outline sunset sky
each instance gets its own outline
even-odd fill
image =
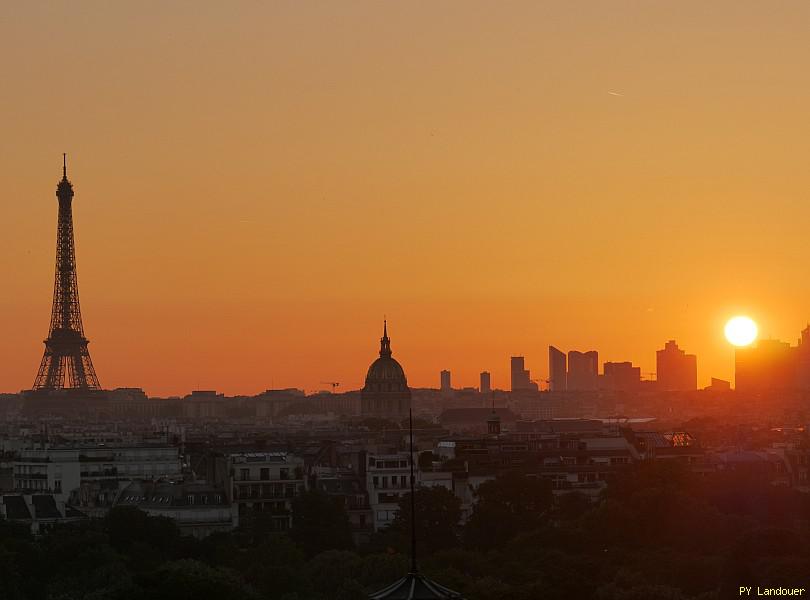
[[[508,388],[509,355],[523,354],[534,377],[547,377],[547,345],[600,352],[600,360],[633,360],[645,374],[655,370],[655,351],[671,338],[698,357],[699,384],[733,376],[733,350],[723,337],[723,325],[732,314],[748,314],[759,323],[761,334],[794,342],[810,316],[807,227],[810,222],[810,2],[574,2],[301,2],[286,2],[7,2],[0,7],[0,182],[2,186],[0,392],[31,388],[44,347],[52,296],[58,180],[64,151],[75,190],[74,211],[80,296],[90,351],[103,387],[138,386],[153,395],[184,394],[199,388],[250,394],[274,387],[357,389],[379,348],[383,314],[388,316],[393,351],[414,386],[438,386],[440,369],[451,369],[455,386],[478,385],[477,372],[490,369],[495,387]]]

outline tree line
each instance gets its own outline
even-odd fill
[[[472,511],[464,520],[459,499],[442,486],[416,490],[417,557],[421,571],[470,600],[593,598],[597,600],[710,600],[739,597],[739,586],[806,587],[810,564],[810,504],[807,496],[790,489],[773,487],[747,474],[732,473],[705,481],[677,464],[641,464],[611,481],[597,503],[576,493],[555,497],[547,480],[512,471],[480,485]],[[149,516],[133,507],[116,507],[103,519],[56,527],[34,538],[26,527],[0,521],[0,598],[12,600],[239,600],[358,600],[403,576],[409,569],[410,533],[410,496],[403,497],[397,518],[363,547],[355,547],[348,515],[336,499],[314,490],[297,497],[293,505],[293,528],[285,533],[274,532],[269,514],[254,513],[245,517],[236,531],[214,534],[201,540],[182,535],[170,519]]]

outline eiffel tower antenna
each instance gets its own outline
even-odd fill
[[[57,184],[58,216],[54,292],[49,334],[45,342],[45,351],[33,386],[35,390],[78,389],[86,390],[99,390],[100,386],[88,350],[88,341],[84,335],[80,309],[77,279],[72,211],[73,188],[66,174],[66,154],[63,154],[63,179]]]

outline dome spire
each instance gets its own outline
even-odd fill
[[[380,357],[390,357],[392,353],[390,347],[390,340],[387,333],[387,321],[388,320],[384,319],[384,328],[383,337],[381,338],[381,342]]]

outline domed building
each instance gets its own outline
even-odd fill
[[[361,415],[369,417],[377,417],[395,420],[399,420],[407,416],[411,399],[411,394],[403,368],[392,356],[390,345],[390,340],[387,334],[387,324],[384,320],[384,329],[379,356],[371,365],[368,370],[364,386],[361,392]]]

